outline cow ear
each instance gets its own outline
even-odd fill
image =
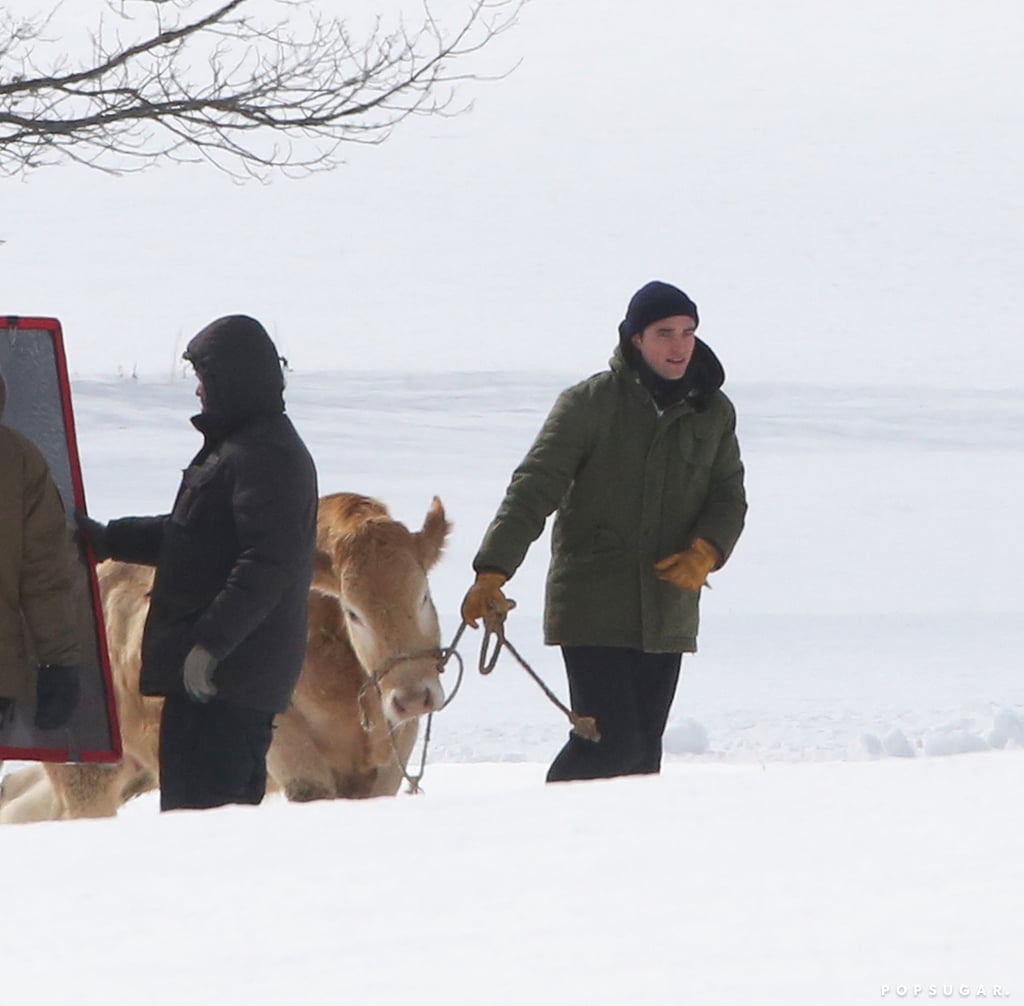
[[[315,555],[313,578],[311,588],[334,597],[338,597],[340,587],[338,574],[328,553],[318,548]]]
[[[428,511],[422,529],[415,534],[424,568],[430,570],[439,559],[452,525],[446,518],[445,511],[440,499],[435,496]]]

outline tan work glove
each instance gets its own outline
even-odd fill
[[[667,556],[656,563],[654,567],[658,578],[671,583],[683,590],[696,591],[707,584],[707,575],[721,562],[721,556],[717,548],[705,539],[697,537],[687,550]]]
[[[486,627],[490,618],[496,615],[503,616],[511,609],[512,605],[502,592],[501,587],[508,580],[505,575],[496,571],[477,572],[476,580],[467,592],[463,601],[461,611],[463,621],[473,628],[477,628],[478,619],[483,619]]]

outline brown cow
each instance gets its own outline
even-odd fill
[[[307,650],[301,675],[289,708],[275,719],[275,736],[268,755],[270,786],[295,801],[394,795],[402,783],[403,769],[416,741],[418,717],[439,708],[444,700],[439,675],[440,630],[426,575],[440,556],[450,527],[440,500],[435,497],[420,531],[413,533],[392,518],[380,502],[357,494],[340,493],[321,498],[318,519],[318,568],[310,595]],[[112,816],[129,798],[156,788],[158,781],[157,751],[160,699],[143,697],[138,690],[142,630],[152,578],[151,568],[108,562],[98,568],[124,751],[121,765],[28,765],[5,778],[0,796],[0,822]]]

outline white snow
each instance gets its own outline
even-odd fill
[[[58,316],[64,322],[89,509],[98,518],[164,510],[199,439],[186,420],[196,404],[176,362],[186,338],[214,316],[241,309],[265,320],[291,363],[288,409],[316,456],[323,489],[377,494],[399,519],[417,527],[437,493],[456,527],[431,584],[446,635],[453,635],[475,548],[512,471],[560,388],[605,365],[628,294],[650,277],[679,282],[701,305],[703,334],[723,358],[738,411],[752,507],[746,535],[704,599],[700,654],[686,658],[660,778],[545,787],[544,768],[565,737],[567,723],[507,656],[488,679],[475,675],[475,638],[462,646],[470,667],[459,698],[435,720],[422,797],[159,815],[151,797],[132,803],[116,821],[34,825],[0,831],[0,1004],[242,1003],[635,1004],[852,1004],[1024,997],[1020,776],[1024,766],[1020,495],[1023,484],[1024,149],[1018,126],[1024,11],[1008,0],[786,5],[543,0],[480,63],[492,71],[524,57],[510,78],[474,88],[476,110],[460,119],[420,121],[328,176],[242,188],[199,168],[112,179],[69,167],[5,184],[0,195],[0,311]],[[511,585],[510,639],[564,699],[560,658],[539,643],[546,542],[539,541]]]

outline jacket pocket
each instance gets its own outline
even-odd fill
[[[594,530],[590,540],[589,553],[596,555],[606,554],[610,552],[623,549],[623,542],[619,534],[611,528],[605,527],[599,527]]]
[[[171,521],[182,527],[194,526],[205,508],[204,503],[209,497],[211,486],[219,470],[219,462],[190,468],[185,470],[180,490],[171,515]]]
[[[145,625],[142,648],[142,694],[166,694],[183,691],[183,678],[182,671],[185,658],[193,644],[193,628],[203,613],[203,609],[181,610],[157,599],[151,599],[150,612]]]
[[[678,438],[678,450],[684,461],[698,467],[709,468],[713,465],[717,444],[713,438],[696,431],[691,427],[685,425],[680,428]]]
[[[624,546],[622,538],[618,532],[606,526],[577,531],[565,539],[563,547],[557,550],[562,552],[566,559],[576,562],[581,562],[606,557],[610,554],[621,551]]]

